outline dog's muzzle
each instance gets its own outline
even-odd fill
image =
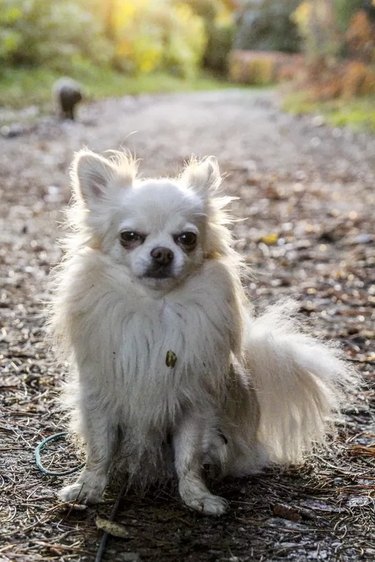
[[[148,269],[145,276],[148,277],[160,279],[171,277],[173,276],[171,266],[174,259],[174,255],[173,251],[169,248],[160,246],[155,248],[151,250],[150,254],[152,258],[152,262],[151,265]]]

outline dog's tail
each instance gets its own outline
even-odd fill
[[[302,460],[303,454],[311,450],[315,444],[324,442],[327,432],[332,425],[334,414],[338,412],[348,391],[356,385],[356,375],[340,358],[339,350],[322,343],[317,339],[304,333],[294,317],[298,305],[291,300],[268,308],[263,315],[254,320],[249,319],[245,342],[244,356],[247,367],[252,377],[260,409],[260,417],[258,439],[268,450],[271,461],[282,463],[294,463]]]

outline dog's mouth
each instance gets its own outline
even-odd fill
[[[145,278],[156,279],[167,279],[174,278],[174,276],[172,273],[171,268],[167,267],[153,267],[146,271],[146,272],[143,277]]]

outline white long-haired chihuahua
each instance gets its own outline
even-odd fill
[[[65,501],[98,502],[103,494],[115,457],[125,459],[128,478],[145,484],[165,473],[165,467],[171,463],[177,476],[180,496],[185,504],[207,514],[219,515],[225,511],[227,501],[210,493],[203,479],[202,466],[213,465],[224,475],[244,475],[256,472],[271,462],[288,463],[298,462],[315,444],[323,441],[333,413],[339,409],[345,390],[352,385],[352,374],[335,350],[301,331],[294,319],[296,305],[289,301],[269,308],[262,316],[254,319],[240,279],[243,268],[240,257],[233,249],[225,208],[231,199],[220,194],[221,177],[215,157],[191,161],[177,179],[138,179],[136,162],[126,153],[113,153],[108,159],[84,149],[74,159],[72,175],[75,202],[70,211],[70,220],[74,227],[63,262],[57,271],[51,325],[57,344],[71,364],[71,378],[65,391],[65,402],[71,411],[72,429],[85,445],[86,464],[77,481],[61,489],[60,498]]]

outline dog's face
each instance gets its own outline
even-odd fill
[[[110,257],[113,261],[126,267],[133,277],[142,284],[153,289],[170,290],[187,276],[199,268],[210,250],[208,209],[209,205],[208,195],[210,188],[219,184],[220,177],[216,161],[211,157],[189,166],[181,176],[174,180],[165,179],[155,180],[140,180],[135,177],[134,163],[128,159],[121,159],[116,162],[108,160],[88,151],[79,153],[74,166],[74,184],[80,203],[84,210],[85,225],[90,232],[90,241],[95,240],[94,245]]]
[[[116,261],[127,266],[135,277],[142,283],[153,288],[165,288],[173,285],[203,263],[205,236],[205,220],[203,202],[196,195],[181,188],[177,183],[166,180],[137,182],[133,188],[125,191],[121,207],[116,224],[116,240],[110,252]]]

